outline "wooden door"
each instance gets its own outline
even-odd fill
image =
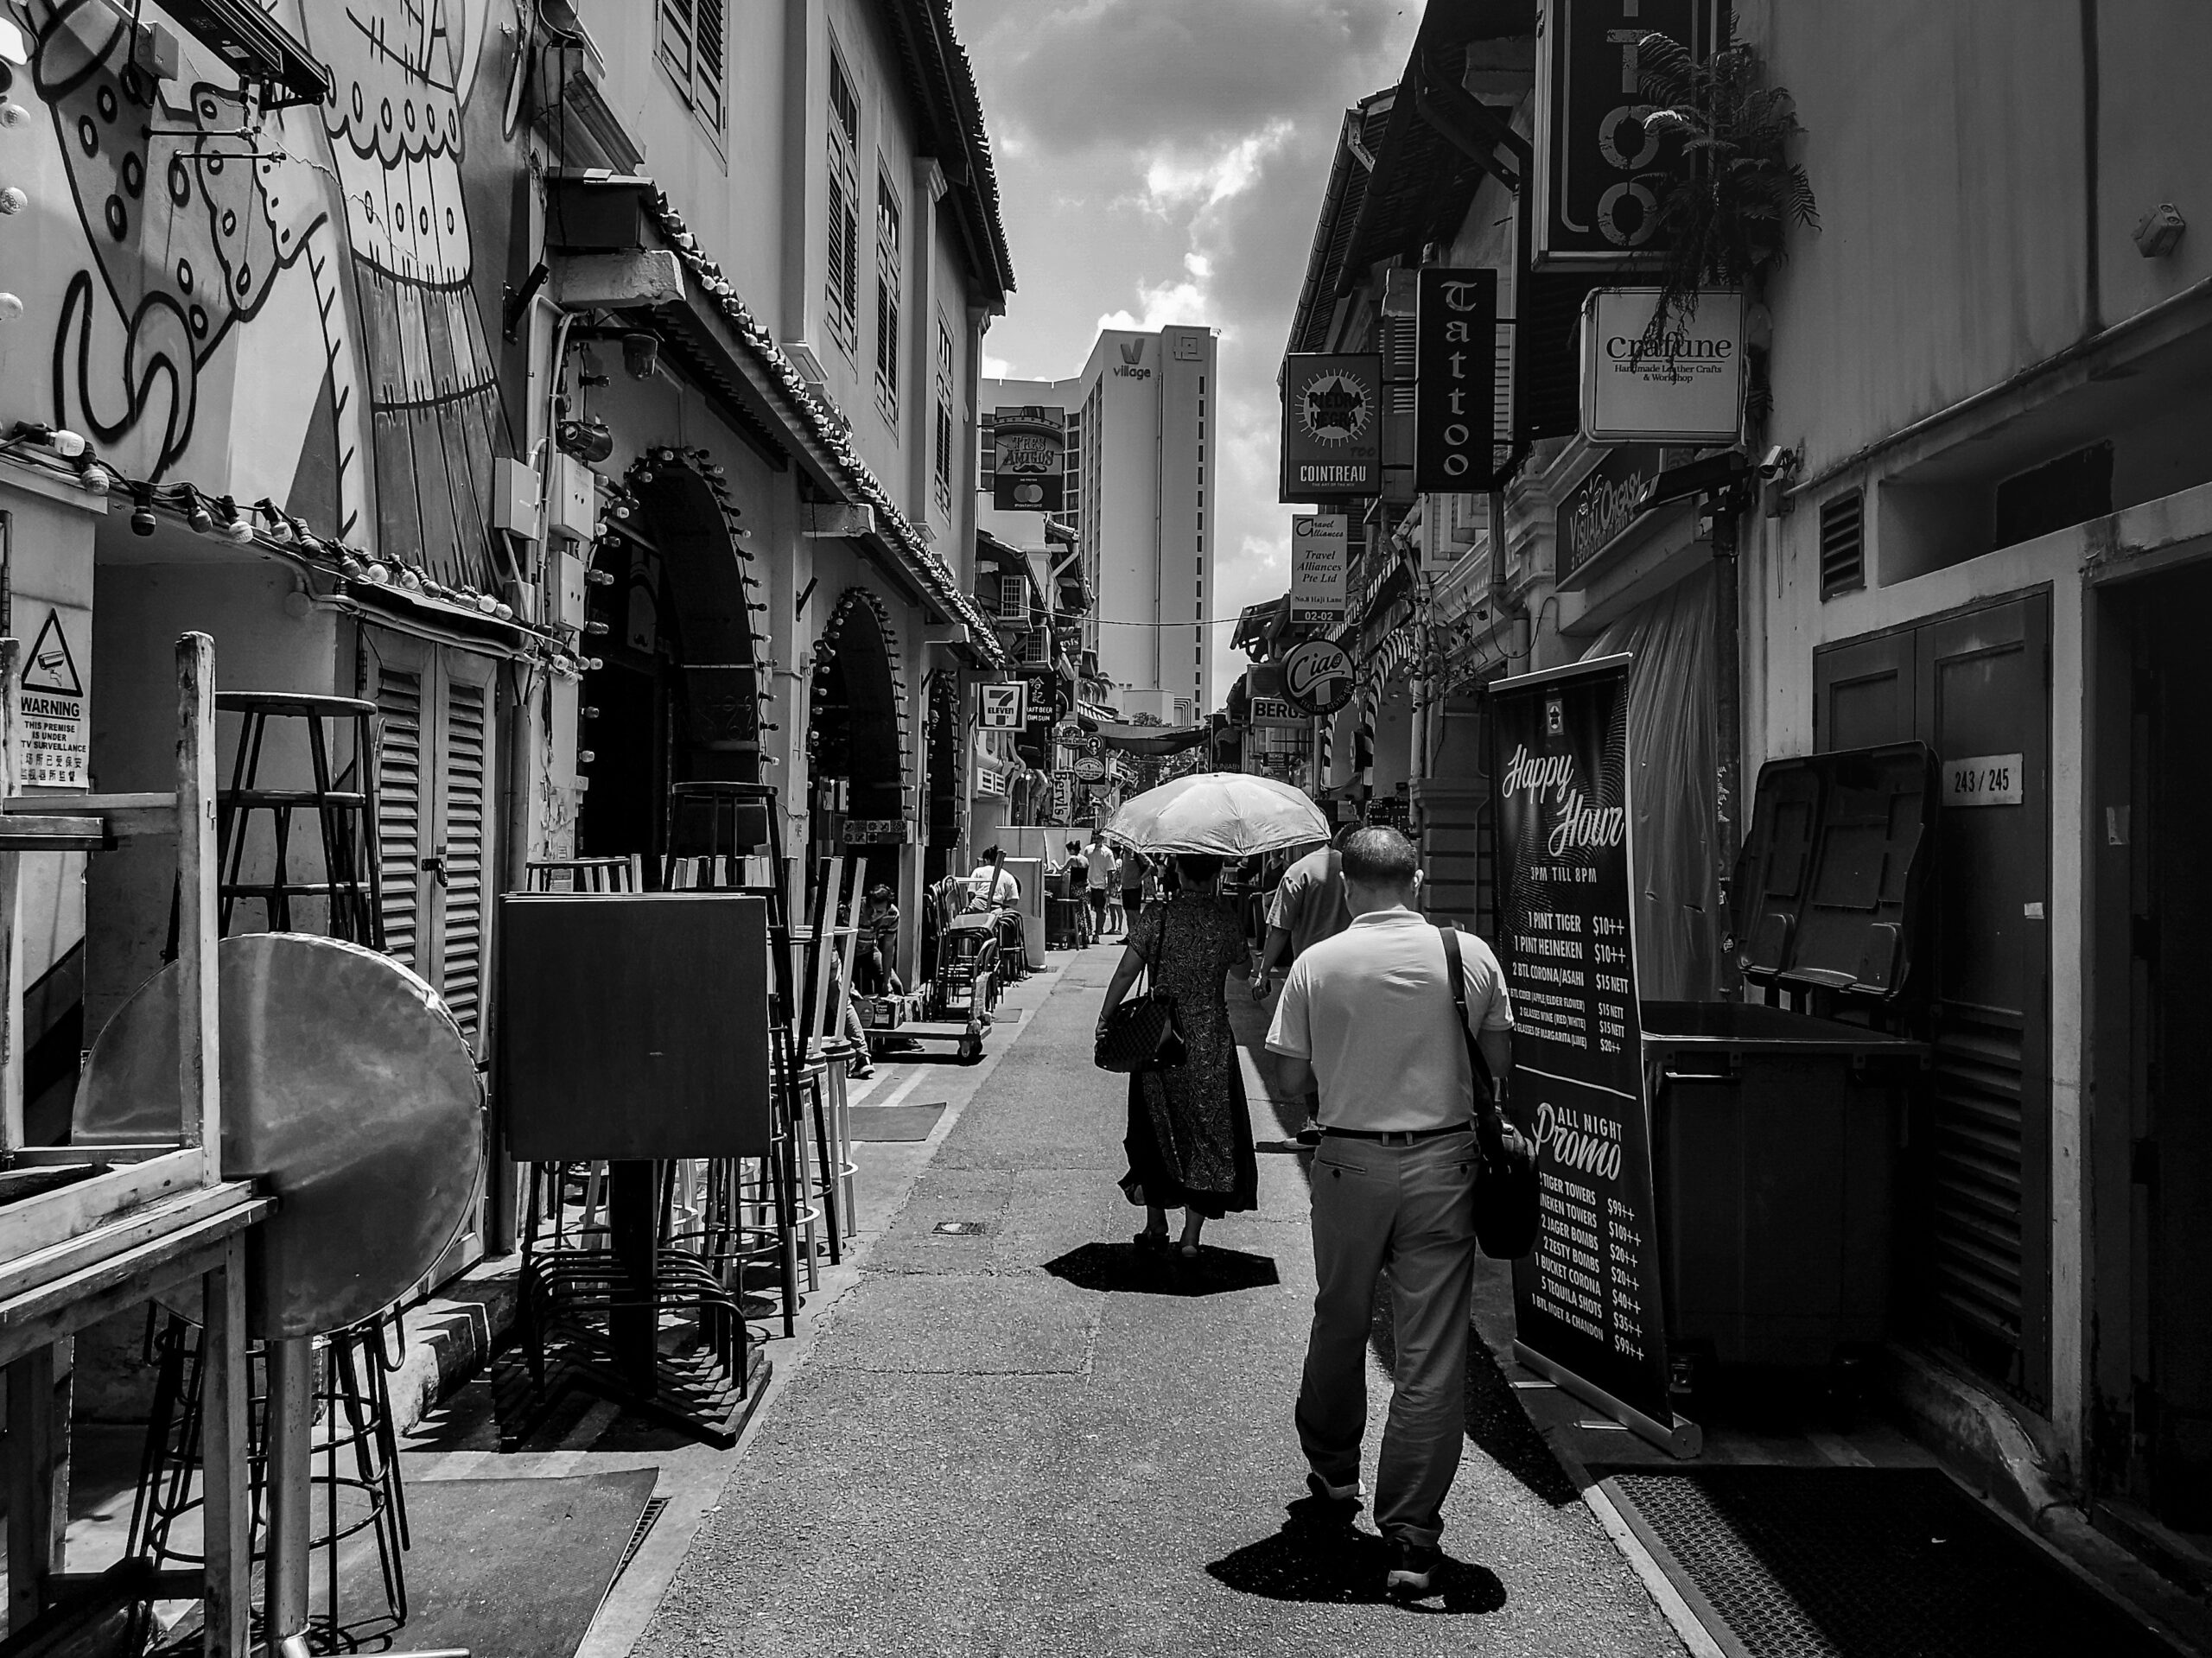
[[[1815,656],[1815,741],[1822,751],[1919,738],[1940,760],[1932,884],[1915,991],[1928,1010],[1935,1059],[1930,1085],[1916,1113],[1911,1158],[1916,1235],[1907,1254],[1923,1331],[2036,1409],[2048,1405],[2050,1363],[2049,810],[2049,595],[2031,594],[1825,649]],[[1951,793],[1944,785],[1971,761],[2003,786]]]
[[[374,628],[363,628],[362,695],[378,704],[380,715],[378,845],[381,866],[386,950],[437,988],[483,1064],[486,1056],[484,1001],[495,859],[496,663],[484,657]],[[470,1223],[428,1280],[433,1286],[464,1269],[483,1254],[481,1203],[472,1205]]]

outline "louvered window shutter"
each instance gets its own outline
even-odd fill
[[[378,767],[378,846],[385,951],[410,968],[422,965],[425,939],[422,868],[428,813],[424,788],[425,740],[423,720],[427,656],[409,641],[393,641],[391,646],[372,645],[368,653],[375,677],[371,697],[379,709],[380,744]]]
[[[725,104],[726,0],[696,0],[695,70],[693,79],[694,105],[702,123],[718,134],[723,126]]]
[[[847,241],[844,228],[846,212],[843,181],[833,162],[829,176],[827,289],[833,315],[842,312],[846,308]]]
[[[488,679],[454,678],[443,685],[443,723],[438,763],[442,810],[442,835],[445,882],[439,893],[441,905],[439,987],[457,1021],[473,1043],[478,1039],[482,1007],[493,794],[491,683]]]
[[[856,200],[849,189],[843,211],[842,225],[844,284],[842,305],[849,321],[857,315],[858,258],[857,245],[858,221]]]
[[[1863,534],[1863,492],[1854,490],[1823,503],[1820,512],[1820,591],[1822,600],[1846,592],[1863,589],[1866,585]]]

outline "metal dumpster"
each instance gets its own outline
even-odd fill
[[[1811,1368],[1887,1335],[1900,1211],[1898,1169],[1910,1091],[1925,1064],[1925,1045],[1875,1026],[1894,1024],[1910,978],[1925,866],[1935,772],[1929,750],[1912,742],[1769,763],[1758,775],[1751,830],[1737,866],[1732,918],[1741,970],[1749,984],[1835,1017],[1755,1004],[1644,1001],[1640,1009],[1653,1115],[1653,1156],[1662,1296],[1670,1350],[1697,1365]]]

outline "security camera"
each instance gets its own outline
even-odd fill
[[[1779,444],[1770,447],[1760,462],[1758,469],[1763,476],[1770,477],[1783,470],[1789,459],[1790,452]]]

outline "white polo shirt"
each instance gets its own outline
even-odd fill
[[[1268,1051],[1307,1060],[1317,1075],[1321,1125],[1375,1132],[1427,1129],[1465,1123],[1470,1117],[1472,1083],[1465,1037],[1455,1017],[1446,962],[1434,924],[1414,911],[1396,909],[1358,915],[1345,931],[1313,944],[1298,956],[1287,979],[1266,1042]],[[1472,934],[1453,933],[1460,949],[1470,1023],[1477,1030],[1511,1030],[1513,1020],[1502,967],[1488,945]]]

